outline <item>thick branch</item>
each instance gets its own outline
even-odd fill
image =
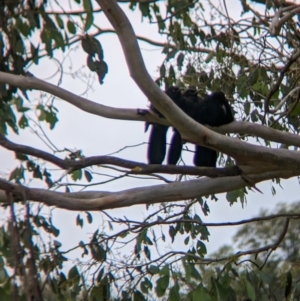
[[[172,202],[196,198],[202,196],[226,192],[234,190],[248,186],[241,176],[232,176],[234,177],[212,178],[204,178],[182,182],[177,182],[169,184],[156,185],[147,187],[140,187],[112,193],[105,192],[101,192],[102,197],[89,199],[72,197],[72,194],[67,193],[59,195],[59,193],[46,190],[19,186],[3,179],[0,179],[0,190],[10,191],[15,194],[25,191],[27,199],[36,202],[51,206],[72,210],[97,211],[101,210],[125,207],[141,204],[150,204],[164,202]],[[267,172],[263,174],[255,175],[247,175],[253,184],[263,181],[278,177],[285,178],[289,178],[300,174],[300,171],[290,171],[280,170],[273,172]]]
[[[62,88],[52,84],[46,82],[34,77],[27,77],[15,75],[3,72],[0,71],[0,82],[6,83],[20,88],[25,90],[32,89],[46,92],[57,97],[62,99],[75,106],[85,112],[95,115],[101,116],[106,118],[126,120],[134,120],[154,122],[158,121],[160,123],[167,124],[166,120],[162,120],[162,118],[157,117],[153,114],[148,114],[146,110],[142,112],[146,114],[139,114],[138,110],[134,109],[125,109],[109,107],[89,100],[74,94]]]
[[[213,130],[223,134],[228,133],[248,134],[253,136],[263,138],[263,139],[275,142],[300,147],[300,136],[288,132],[284,132],[259,124],[243,121],[235,121],[231,123],[217,128],[212,128]]]

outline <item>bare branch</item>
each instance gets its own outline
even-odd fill
[[[72,197],[72,193],[66,193],[59,195],[59,193],[42,189],[30,188],[23,186],[21,189],[26,192],[26,199],[39,203],[43,203],[48,206],[53,206],[70,210],[99,211],[107,209],[126,207],[141,204],[151,204],[165,202],[172,202],[196,198],[202,196],[226,192],[242,188],[248,185],[241,176],[231,176],[233,177],[211,178],[204,178],[181,182],[177,182],[169,184],[156,185],[147,187],[139,187],[113,193],[101,192],[103,196],[99,198],[95,198],[89,199]],[[279,171],[268,172],[261,174],[257,174],[247,175],[254,184],[263,181],[279,177],[284,178],[289,178],[300,174],[300,170],[285,171],[287,170],[277,170]],[[10,191],[16,194],[20,193],[20,186],[0,178],[0,190]]]
[[[235,121],[231,123],[217,128],[211,128],[215,131],[222,133],[231,133],[246,134],[251,135],[255,137],[259,137],[267,140],[284,144],[288,145],[292,145],[300,147],[300,136],[288,132],[284,132],[277,130],[271,128],[263,125],[244,121]]]
[[[196,167],[191,166],[157,165],[150,165],[140,162],[127,160],[111,156],[94,156],[85,158],[75,161],[59,158],[51,154],[41,150],[28,146],[14,143],[8,140],[4,135],[0,133],[0,145],[9,150],[39,158],[51,163],[65,170],[72,171],[95,165],[113,165],[130,169],[127,173],[132,174],[151,174],[155,173],[172,174],[178,174],[193,175],[214,177],[239,175],[241,172],[237,166],[222,168]]]
[[[297,53],[292,54],[292,55],[288,61],[282,68],[280,71],[280,74],[276,82],[271,88],[265,99],[264,106],[264,110],[266,115],[269,111],[269,103],[272,96],[277,92],[284,77],[286,72],[287,72],[293,63],[297,61],[297,60],[300,56],[300,51],[295,52]]]
[[[300,12],[300,6],[298,6],[296,5],[287,7],[283,8],[281,6],[275,14],[269,28],[270,34],[273,36],[275,36],[279,34],[282,27],[285,22],[293,17],[294,17],[294,15]],[[283,12],[284,13],[285,11],[285,13],[281,19],[280,17]]]
[[[80,109],[85,112],[95,115],[101,116],[107,118],[126,120],[134,120],[154,122],[158,121],[158,123],[167,123],[166,120],[163,120],[153,114],[148,114],[148,110],[143,110],[143,114],[139,114],[138,110],[134,109],[123,109],[110,107],[91,101],[87,99],[74,94],[62,88],[52,84],[46,82],[39,79],[35,77],[20,76],[7,73],[0,71],[0,82],[6,83],[26,90],[29,89],[33,89],[46,92],[51,94],[64,100]]]

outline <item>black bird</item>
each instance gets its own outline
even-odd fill
[[[147,154],[149,164],[161,164],[165,158],[166,148],[166,137],[169,126],[158,124],[152,124],[149,139],[148,149]],[[174,102],[176,105],[181,106],[181,89],[174,86],[170,86],[165,92]],[[156,113],[162,118],[164,117],[151,103],[150,108],[151,110]],[[146,123],[146,132],[149,125],[149,123]],[[180,141],[181,144],[181,138]]]
[[[232,122],[234,119],[230,106],[223,92],[217,91],[207,96],[200,102],[196,113],[195,120],[202,124],[206,124],[210,126],[220,126]]]
[[[234,120],[230,106],[223,92],[219,91],[214,92],[203,99],[197,96],[197,90],[193,89],[187,89],[182,95],[180,88],[171,85],[165,92],[184,112],[200,124],[212,126],[220,126],[231,122]],[[166,148],[166,138],[168,126],[157,124],[152,124],[148,148],[148,162],[151,164],[161,164],[165,158]],[[205,147],[196,145],[195,153],[193,162],[196,166],[215,167],[217,159],[217,153],[215,150]],[[176,165],[181,155],[182,147],[182,141],[180,133],[174,127],[174,132],[172,137],[168,154],[167,163],[170,164]],[[164,117],[152,104],[149,108],[163,118]],[[149,124],[146,123],[146,131]]]
[[[223,92],[218,91],[211,94],[202,99],[197,96],[197,90],[193,89],[187,89],[182,96],[181,107],[185,113],[198,122],[204,125],[219,126],[232,122],[234,120],[230,106]],[[215,150],[205,147],[196,145],[195,153],[193,162],[196,166],[211,167],[216,167],[217,153]],[[168,164],[176,164],[181,156],[182,144],[180,133],[175,128],[170,147],[168,157]]]
[[[207,96],[201,101],[200,101],[196,110],[196,114],[194,119],[198,122],[205,125],[214,126],[219,126],[227,124],[233,121],[234,119],[230,106],[223,92],[217,91]],[[196,166],[215,167],[217,159],[217,151],[201,146],[199,146],[197,144],[193,161]]]

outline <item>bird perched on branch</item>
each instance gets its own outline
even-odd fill
[[[193,89],[188,89],[183,93],[181,93],[181,89],[177,87],[172,86],[166,90],[166,94],[189,116],[201,124],[212,126],[220,126],[232,122],[234,119],[230,106],[223,92],[220,91],[214,92],[203,99],[197,96],[197,90]],[[149,139],[148,154],[148,160],[150,164],[161,164],[165,158],[166,148],[166,138],[168,126],[156,124],[153,123]],[[193,162],[196,166],[215,167],[217,159],[217,153],[215,150],[202,146],[196,145],[196,148]],[[180,133],[174,127],[174,132],[172,137],[168,154],[167,163],[176,165],[181,155],[182,147],[182,141]],[[152,106],[151,109],[161,117],[164,118],[162,114]]]

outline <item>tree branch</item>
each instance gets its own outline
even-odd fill
[[[34,202],[43,203],[48,206],[53,206],[70,210],[97,211],[116,208],[127,207],[140,204],[149,204],[165,202],[172,202],[197,198],[201,196],[226,192],[242,188],[248,185],[241,176],[232,176],[234,177],[211,178],[204,178],[181,182],[177,182],[146,187],[139,187],[112,193],[106,192],[101,192],[102,197],[89,199],[85,198],[72,197],[73,193],[63,193],[61,194],[43,189],[31,188],[17,185],[0,178],[0,190],[11,192],[15,195],[25,191],[26,195],[26,199],[30,200]],[[300,171],[294,171],[279,170],[272,172],[268,172],[261,174],[251,175],[247,175],[253,184],[263,181],[279,177],[284,178],[289,178],[300,174]]]
[[[35,77],[27,76],[20,76],[7,73],[0,71],[0,82],[6,83],[20,88],[25,90],[32,89],[46,92],[64,100],[85,112],[95,115],[113,119],[130,120],[141,121],[156,122],[164,124],[168,124],[166,120],[161,120],[164,118],[160,118],[153,114],[149,114],[148,110],[143,110],[140,113],[139,110],[133,109],[125,109],[109,107],[89,100],[74,94],[62,88],[52,84],[46,82],[39,79]]]
[[[117,108],[110,107],[93,102],[85,98],[76,95],[59,87],[43,81],[34,77],[27,77],[5,73],[0,71],[0,82],[26,89],[34,89],[50,93],[51,94],[64,100],[82,110],[82,111],[106,118],[136,121],[145,121],[168,125],[171,125],[166,119],[158,117],[147,110],[141,109],[141,110]],[[279,131],[260,124],[257,124],[244,121],[235,121],[231,123],[220,127],[209,127],[210,129],[219,133],[231,133],[248,134],[268,140],[289,145],[292,145],[300,147],[300,136],[286,132]]]
[[[196,167],[190,166],[159,165],[150,165],[140,162],[127,160],[112,156],[92,156],[75,161],[59,158],[54,155],[38,149],[28,146],[14,143],[7,139],[4,135],[0,133],[0,145],[9,150],[39,158],[51,163],[65,170],[72,171],[95,165],[113,165],[130,169],[129,174],[149,174],[153,173],[174,174],[194,175],[211,177],[230,176],[239,175],[241,172],[237,166],[222,168]]]
[[[255,137],[259,137],[267,140],[279,143],[300,147],[300,136],[288,132],[284,132],[259,124],[249,122],[245,121],[236,121],[220,127],[211,128],[215,131],[224,134],[226,133],[230,133],[247,134]]]

